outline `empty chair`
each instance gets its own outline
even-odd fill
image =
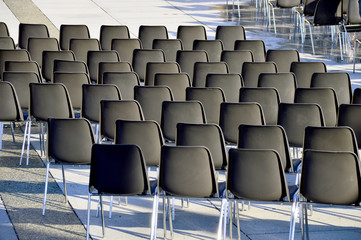
[[[193,79],[194,67],[195,63],[198,62],[208,62],[208,55],[206,51],[202,50],[196,50],[198,51],[192,50],[182,50],[177,52],[177,56],[176,61],[180,66],[182,72],[184,72],[188,73],[191,78],[192,79]]]
[[[186,88],[190,87],[191,86],[191,82],[190,78],[188,74],[184,72],[180,72],[182,73],[156,73],[154,79],[154,85],[157,86],[165,86],[169,87],[173,95],[175,101],[185,101],[186,99]]]
[[[139,25],[138,37],[140,40],[144,49],[152,49],[153,45],[153,40],[156,39],[168,39],[168,32],[166,27],[164,26],[159,25],[155,26],[149,25],[141,25],[140,27]]]
[[[24,23],[20,23],[19,26],[19,35],[18,44],[19,48],[26,49],[28,48],[28,42],[29,38],[49,38],[49,32],[47,26],[44,24],[36,24]]]
[[[15,50],[16,48],[14,41],[11,37],[0,37],[0,50],[7,49],[11,50]]]
[[[352,104],[361,104],[361,88],[358,88],[354,89],[354,91],[352,97]]]
[[[133,59],[133,51],[136,49],[142,49],[142,47],[141,43],[139,39],[113,39],[112,42],[111,48],[112,50],[116,50],[119,54],[121,60],[124,61],[131,63],[132,63]]]
[[[89,71],[89,75],[92,82],[97,83],[98,83],[99,69],[99,63],[102,62],[119,62],[120,58],[117,52],[113,50],[104,50],[100,51],[88,51],[87,58],[87,64]]]
[[[314,87],[330,87],[334,89],[336,93],[338,102],[339,105],[344,104],[349,104],[351,103],[352,93],[351,82],[349,74],[346,72],[329,72],[325,73],[315,73],[312,75],[311,84],[311,88]]]
[[[210,62],[219,62],[221,58],[221,54],[223,50],[223,44],[221,40],[194,40],[193,46],[193,50],[204,50],[207,52],[209,59]]]
[[[252,62],[254,61],[253,57],[253,53],[249,50],[227,50],[222,52],[221,57],[221,61],[226,62],[229,68],[229,72],[232,73],[242,74],[243,63],[246,62]]]
[[[162,105],[163,101],[173,101],[173,95],[169,87],[165,86],[134,86],[134,99],[138,101],[142,108],[145,120],[153,120],[161,124],[162,109]]]
[[[0,50],[0,76],[1,78],[5,68],[5,62],[8,61],[30,61],[31,59],[29,54],[27,50],[23,49],[19,49],[21,50]]]
[[[225,50],[234,50],[236,40],[246,40],[246,35],[244,27],[242,26],[236,25],[238,26],[219,25],[218,27],[217,25],[215,39],[218,39],[222,41]]]
[[[125,25],[102,25],[100,28],[100,38],[99,38],[102,50],[111,50],[112,40],[115,39],[129,39],[130,37],[129,28]]]
[[[133,58],[132,65],[134,70],[139,76],[141,82],[145,82],[147,62],[165,62],[165,56],[163,51],[162,50],[142,49],[135,49],[133,53]]]
[[[208,74],[206,80],[206,87],[218,87],[222,89],[224,93],[225,97],[226,102],[239,102],[239,90],[242,88],[243,84],[243,80],[241,75],[239,74]]]
[[[116,120],[130,120],[139,121],[144,120],[142,110],[140,105],[137,101],[133,100],[101,100],[100,105],[100,118],[99,123],[100,127],[99,136],[100,141],[114,141],[116,129]]]
[[[239,101],[242,102],[255,102],[259,103],[262,107],[266,124],[269,125],[273,125],[277,124],[278,115],[278,111],[280,100],[279,95],[277,89],[273,88],[241,88],[240,91],[239,96]]]
[[[60,50],[58,40],[55,38],[29,38],[28,42],[27,49],[29,52],[32,60],[36,61],[39,65],[41,68],[43,63],[42,64],[43,51],[58,51]]]
[[[62,165],[63,181],[65,197],[65,202],[67,202],[67,195],[65,173],[64,165],[89,165],[91,161],[91,148],[95,141],[90,122],[85,119],[54,118],[53,118],[48,119],[47,147],[48,147],[46,159],[47,160],[46,167],[47,165],[45,184],[43,210],[42,214],[45,215],[46,201],[47,197],[48,183],[50,164],[53,163]]]
[[[295,74],[297,82],[297,86],[301,88],[308,88],[311,86],[311,82],[312,76],[314,73],[323,72],[327,72],[326,66],[325,63],[321,62],[293,62],[291,65],[291,71]]]
[[[70,72],[85,73],[89,74],[88,68],[86,63],[82,61],[72,60],[59,60],[55,59],[54,62],[53,72]]]
[[[59,60],[66,60],[73,61],[75,60],[75,56],[73,52],[69,50],[65,50],[61,51],[43,51],[42,60],[42,67],[41,69],[43,78],[48,82],[52,80],[54,69],[54,60],[58,59]]]
[[[181,40],[183,44],[184,50],[192,50],[193,48],[193,44],[194,40],[207,40],[207,36],[205,28],[203,25],[197,25],[191,26],[179,25],[177,31],[177,39]]]
[[[338,103],[335,91],[331,88],[297,88],[295,94],[295,103],[317,103],[321,107],[323,114],[326,126],[335,126],[337,123]]]
[[[276,88],[279,94],[280,100],[280,102],[289,103],[293,103],[294,99],[295,91],[297,87],[296,79],[294,74],[290,72],[286,73],[282,72],[283,73],[261,73],[259,76],[258,83],[258,87],[269,87]]]
[[[5,69],[3,69],[7,72],[32,72],[36,73],[39,77],[40,80],[42,80],[42,75],[40,71],[40,68],[37,62],[33,61],[6,61],[5,64]]]
[[[109,72],[132,72],[132,67],[130,63],[128,62],[99,62],[98,75],[98,84],[102,84],[103,82],[103,77],[104,73]]]
[[[276,62],[275,63],[279,72],[290,72],[292,62],[299,62],[300,58],[298,50],[289,49],[281,49],[273,50],[275,49],[271,49],[267,51],[266,57],[266,61]]]
[[[230,103],[226,102],[221,104],[220,115],[220,124],[219,124],[222,129],[225,139],[226,143],[236,145],[238,140],[238,129],[239,125],[243,124],[260,125],[265,125],[265,122],[262,108],[260,104],[256,103]]]
[[[105,72],[103,77],[103,81],[102,84],[113,84],[117,86],[121,94],[123,100],[127,100],[134,99],[134,87],[140,85],[140,83],[138,75],[134,72]]]
[[[62,24],[60,27],[60,33],[59,38],[60,48],[63,50],[69,50],[70,44],[70,40],[74,38],[83,39],[89,39],[90,35],[89,30],[87,26],[82,24],[78,25],[70,24]]]
[[[253,88],[257,87],[260,74],[265,73],[277,73],[277,67],[275,63],[271,62],[245,62],[243,65],[242,71],[242,75],[245,87],[253,87]]]
[[[204,110],[206,117],[208,123],[212,123],[219,124],[220,112],[220,106],[222,102],[225,102],[225,97],[223,92],[221,88],[215,87],[210,88],[210,87],[206,88],[190,87],[186,89],[186,100],[197,100],[201,102],[204,108]]]
[[[162,107],[161,126],[162,130],[165,140],[170,142],[174,142],[176,138],[176,128],[178,123],[205,123],[207,122],[203,107],[201,102],[197,101],[163,101]]]
[[[214,73],[221,74],[225,74],[229,73],[227,64],[224,62],[196,62],[194,65],[193,82],[192,86],[197,87],[205,87],[207,75],[210,74],[216,74]]]
[[[165,53],[165,57],[166,61],[168,61],[172,62],[176,61],[177,53],[177,51],[182,50],[183,50],[183,45],[180,39],[154,39],[153,41],[153,45],[152,49],[161,49]]]
[[[8,37],[10,36],[7,24],[4,22],[0,22],[0,37]]]
[[[248,50],[252,51],[255,63],[256,62],[264,62],[266,59],[266,50],[265,45],[263,40],[237,40],[235,43],[234,51],[235,50]]]
[[[80,60],[86,62],[87,62],[87,57],[88,51],[99,51],[100,49],[100,44],[98,40],[96,39],[76,39],[72,38],[70,41],[69,48],[70,51],[71,49],[74,53],[76,58],[76,60]]]
[[[343,104],[341,105],[340,105],[338,117],[338,121],[337,125],[340,126],[346,126],[351,127],[355,134],[357,140],[358,148],[361,148],[361,120],[360,122],[361,116],[361,105],[359,104]]]
[[[154,85],[154,83],[155,75],[158,73],[180,73],[181,71],[179,64],[175,62],[148,62],[146,66],[145,80],[144,84],[146,85],[150,85],[150,86]]]

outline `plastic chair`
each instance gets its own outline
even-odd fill
[[[125,61],[131,63],[133,62],[133,51],[136,49],[142,49],[142,47],[141,43],[139,39],[113,39],[112,42],[111,48],[112,50],[116,50],[119,54],[121,61]]]
[[[181,40],[183,44],[184,50],[192,50],[193,48],[193,44],[194,40],[207,40],[207,36],[205,28],[203,25],[197,25],[191,26],[179,25],[177,29],[177,39]]]
[[[9,50],[15,50],[16,48],[14,41],[11,37],[0,37],[0,50],[8,49]],[[1,36],[1,32],[0,34]]]
[[[7,24],[4,22],[0,22],[0,36],[3,37],[8,37],[10,36]]]
[[[42,67],[41,69],[42,75],[45,80],[45,81],[49,82],[52,80],[54,69],[54,60],[58,59],[59,60],[64,60],[73,61],[75,60],[75,56],[73,52],[69,50],[65,50],[61,51],[43,51],[42,58]]]
[[[208,55],[206,51],[202,50],[196,50],[198,51],[192,50],[182,50],[177,52],[176,62],[180,65],[181,71],[184,72],[188,73],[192,81],[194,70],[194,66],[196,62],[208,62]]]
[[[361,104],[361,88],[358,88],[354,89],[354,91],[352,97],[352,104]]]
[[[279,49],[275,50],[271,49],[273,50],[268,50],[266,56],[266,62],[270,61],[275,63],[279,72],[290,72],[292,62],[300,62],[300,58],[298,50],[294,49]],[[299,1],[301,0],[296,0]]]
[[[354,132],[357,140],[358,148],[361,148],[361,127],[360,123],[361,105],[359,104],[341,104],[339,110],[337,126],[347,126],[351,128]]]
[[[186,99],[186,88],[187,88],[191,86],[191,82],[190,78],[188,74],[184,72],[180,72],[182,73],[156,73],[154,77],[154,85],[157,86],[165,86],[169,87],[173,95],[175,101],[185,101]]]
[[[99,70],[99,66],[100,62],[120,62],[120,58],[118,53],[116,51],[112,50],[104,50],[100,51],[88,51],[87,58],[87,64],[89,71],[90,80],[95,83],[98,83]]]
[[[221,74],[225,74],[229,73],[228,67],[226,63],[224,62],[196,62],[194,65],[193,82],[192,86],[197,87],[205,87],[207,75],[210,74],[214,74],[216,73]]]
[[[70,72],[81,73],[85,73],[89,74],[89,71],[86,63],[82,61],[74,60],[61,60],[55,59],[54,62],[53,72]]]
[[[76,59],[82,61],[87,62],[87,56],[89,51],[99,51],[101,50],[99,41],[98,40],[98,39],[91,38],[93,39],[76,39],[72,38],[71,40],[70,38],[69,50],[71,50],[74,52]]]
[[[33,72],[37,74],[40,80],[42,80],[42,75],[40,71],[40,68],[37,62],[33,61],[6,61],[5,64],[5,69],[4,67],[5,72]]]
[[[243,80],[241,75],[239,74],[232,74],[228,73],[230,74],[208,74],[206,80],[206,87],[217,87],[221,88],[224,93],[225,97],[226,102],[239,102],[239,91],[243,86]]]
[[[271,24],[271,12],[272,10],[272,14],[274,29],[274,33],[277,34],[276,23],[275,15],[274,10],[275,8],[282,9],[291,9],[291,15],[293,15],[298,14],[297,10],[300,8],[303,1],[301,0],[294,0],[290,1],[284,0],[278,0],[274,1],[269,1],[268,3],[270,7],[268,9],[268,15],[269,19],[268,26],[272,25]]]
[[[154,85],[154,83],[155,75],[159,73],[180,73],[181,71],[179,64],[176,62],[148,62],[146,66],[145,79],[144,85],[150,85],[150,86]]]
[[[112,40],[115,39],[129,39],[130,37],[129,28],[125,25],[102,25],[100,28],[100,38],[99,38],[102,50],[111,50]]]
[[[166,61],[172,62],[176,61],[177,51],[182,50],[183,50],[183,45],[181,40],[179,39],[154,39],[153,41],[153,45],[152,49],[160,49],[164,51]]]
[[[61,50],[69,50],[70,44],[70,40],[74,38],[83,39],[89,39],[90,35],[89,30],[87,26],[82,24],[78,25],[72,24],[63,24],[60,26],[60,30],[59,41]]]
[[[58,41],[56,38],[29,38],[28,42],[27,49],[28,50],[32,60],[36,61],[39,65],[41,68],[43,64],[42,59],[43,55],[43,51],[59,51],[60,49]]]
[[[219,25],[218,27],[217,25],[215,39],[218,39],[222,41],[225,50],[234,50],[235,42],[237,40],[246,40],[246,35],[244,27],[242,26]]]
[[[146,75],[146,71],[147,63],[152,62],[165,62],[165,56],[163,51],[162,50],[142,49],[135,49],[133,53],[133,58],[132,65],[134,70],[139,76],[139,78],[141,82],[145,82]]]
[[[277,73],[277,67],[275,63],[273,62],[245,62],[243,65],[242,71],[242,75],[245,87],[249,87],[253,88],[257,87],[260,74],[265,73]]]
[[[103,82],[103,77],[106,72],[118,72],[116,73],[123,72],[132,72],[133,70],[131,64],[128,62],[99,62],[98,75],[98,84],[102,84]]]
[[[242,74],[243,63],[246,62],[252,62],[254,61],[253,57],[253,53],[249,50],[231,50],[233,51],[227,50],[229,51],[222,51],[221,58],[221,62],[226,62],[229,68],[229,72],[232,73]]]
[[[248,50],[252,51],[255,63],[256,62],[265,62],[266,56],[266,51],[265,44],[263,40],[237,40],[235,43],[234,51],[235,50]]]
[[[221,58],[221,54],[223,50],[223,44],[221,40],[194,40],[193,45],[193,50],[204,50],[207,52],[209,59],[210,62],[219,62]]]
[[[117,86],[121,94],[122,98],[122,100],[129,100],[134,99],[134,87],[140,85],[140,83],[138,75],[134,72],[105,72],[103,78],[103,83],[101,84],[113,84]]]
[[[166,26],[161,26],[141,25],[140,27],[139,25],[138,37],[140,40],[144,49],[152,49],[153,45],[153,40],[156,39],[168,39],[168,32]]]
[[[8,61],[30,61],[31,59],[28,51],[24,49],[19,49],[21,50],[0,50],[0,77],[2,77],[5,67],[5,62]]]
[[[29,38],[49,38],[49,32],[47,26],[44,24],[36,24],[24,23],[20,23],[19,26],[18,47],[22,49],[28,49],[28,42]]]
[[[312,74],[322,72],[327,72],[326,66],[325,63],[321,62],[293,62],[291,65],[291,71],[295,74],[297,82],[297,86],[301,88],[309,88],[311,85]]]

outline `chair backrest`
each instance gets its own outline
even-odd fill
[[[256,62],[264,62],[266,58],[266,51],[265,44],[263,40],[238,40],[235,42],[235,46],[234,50],[248,50],[252,51],[255,63]]]
[[[324,122],[323,115],[321,108],[318,104],[314,103],[280,103],[279,107],[278,124],[282,126],[285,130],[291,147],[302,147],[303,145],[304,136],[305,128],[308,126],[324,126]]]
[[[132,72],[133,70],[131,64],[128,62],[99,62],[98,75],[98,84],[102,84],[103,82],[104,73],[109,72]]]
[[[9,37],[0,37],[0,50],[7,49],[11,50],[15,50],[16,48],[13,38]],[[1,31],[1,28],[0,30]],[[1,33],[0,34],[1,36]]]
[[[199,146],[163,146],[161,152],[161,159],[159,169],[158,189],[164,191],[168,195],[173,195],[183,197],[193,197],[197,198],[208,197],[213,197],[218,195],[218,188],[215,175],[215,171],[211,155],[207,148]]]
[[[223,62],[196,62],[194,65],[193,82],[192,86],[197,87],[205,87],[207,75],[216,73],[221,74],[225,74],[229,73],[227,63]]]
[[[60,50],[58,40],[55,38],[29,38],[28,43],[27,50],[28,50],[32,60],[36,61],[39,65],[41,68],[43,63],[42,61],[43,51],[58,51]]]
[[[338,103],[335,91],[331,88],[297,88],[295,92],[295,103],[317,103],[321,108],[323,113],[326,126],[335,126],[337,123]]]
[[[168,39],[168,32],[166,26],[160,25],[155,26],[149,25],[140,25],[139,28],[138,37],[140,40],[144,49],[152,49],[153,45],[153,40],[156,39]]]
[[[229,72],[232,73],[242,74],[243,63],[246,62],[253,62],[254,60],[252,51],[248,50],[226,50],[222,52],[221,57],[221,61],[226,62],[229,68]]]
[[[88,120],[81,118],[49,118],[48,122],[47,131],[47,145],[48,149],[47,154],[48,161],[54,160],[56,163],[75,164],[90,164],[91,160],[91,152],[92,146],[95,142],[94,136],[91,124]]]
[[[180,50],[182,51],[177,51],[177,53],[176,62],[179,64],[182,71],[188,73],[191,78],[191,80],[193,79],[194,71],[194,66],[196,62],[208,62],[208,55],[206,51],[202,50]]]
[[[74,52],[76,59],[82,61],[87,62],[87,59],[88,51],[98,51],[101,49],[100,46],[99,40],[94,38],[84,39],[72,38],[71,40],[70,38],[69,50],[71,50]]]
[[[53,82],[56,83],[61,83],[65,85],[69,93],[73,109],[80,110],[82,106],[82,85],[85,84],[90,84],[90,80],[88,74],[84,73],[61,72],[60,72],[55,72],[53,78]]]
[[[129,100],[134,99],[134,87],[140,85],[140,83],[138,75],[134,72],[105,72],[103,76],[103,80],[102,84],[113,84],[117,86],[121,94],[123,100]]]
[[[321,62],[293,62],[291,65],[291,71],[295,74],[297,82],[297,86],[301,88],[308,88],[312,85],[311,84],[312,75],[317,72],[327,72],[327,71],[325,63]]]
[[[349,74],[346,72],[328,72],[326,73],[315,73],[312,75],[311,84],[311,88],[314,87],[330,87],[334,89],[336,93],[339,106],[341,104],[349,104],[351,103],[352,93],[351,82]]]
[[[121,100],[121,96],[119,90],[116,85],[110,84],[97,85],[89,84],[82,84],[82,117],[87,118],[89,121],[98,123],[100,119],[100,104],[101,100]]]
[[[4,71],[9,72],[32,72],[36,73],[39,77],[39,79],[42,79],[42,75],[40,71],[40,68],[37,62],[33,61],[6,61],[5,63],[5,67]]]
[[[277,124],[278,116],[278,111],[280,100],[279,94],[276,88],[241,88],[240,90],[239,97],[239,101],[242,102],[255,102],[259,103],[262,107],[266,124],[269,125],[273,125]]]
[[[185,101],[186,97],[186,88],[191,86],[191,82],[190,78],[188,74],[184,72],[180,72],[182,73],[156,73],[154,79],[154,85],[157,86],[166,86],[170,88],[172,92],[175,101]]]
[[[162,107],[161,126],[164,137],[167,141],[175,142],[176,136],[176,128],[178,123],[205,123],[207,122],[203,107],[201,102],[197,101],[163,101]]]
[[[0,120],[1,122],[12,121],[24,121],[24,119],[20,103],[18,99],[16,91],[14,87],[10,82],[4,81],[0,81]]]
[[[287,183],[283,169],[282,163],[278,154],[276,151],[268,149],[230,149],[229,154],[229,165],[227,173],[227,184],[226,189],[230,191],[234,196],[236,198],[241,198],[260,201],[284,201],[286,197],[289,201],[289,195]]]
[[[294,49],[271,49],[273,50],[268,50],[266,56],[266,61],[268,61],[275,62],[278,70],[278,72],[290,72],[292,62],[299,62],[300,58],[298,50]]]
[[[120,58],[119,55],[116,51],[112,50],[103,50],[101,51],[88,51],[87,58],[87,64],[89,71],[89,75],[92,82],[97,83],[98,83],[99,69],[99,63],[102,62],[120,62]]]
[[[31,59],[28,51],[24,49],[13,50],[9,50],[5,49],[6,50],[0,50],[0,77],[1,77],[4,71],[5,67],[5,62],[8,61],[30,61]]]
[[[360,201],[360,174],[359,161],[356,155],[351,152],[343,152],[307,150],[303,153],[300,189],[300,193],[308,200],[315,202],[331,204],[354,204],[358,205]]]
[[[69,94],[64,84],[58,83],[30,83],[30,116],[35,118],[38,121],[46,121],[50,118],[73,118],[74,116],[73,110]]]
[[[166,61],[170,61],[172,62],[176,61],[177,51],[182,50],[183,50],[183,45],[181,40],[179,39],[154,39],[153,41],[153,45],[152,49],[160,49],[164,51]]]
[[[315,10],[317,5],[319,1],[320,0],[305,0],[304,3],[303,11],[302,12],[304,16],[314,16]]]
[[[246,40],[246,35],[244,27],[239,25],[235,26],[225,25],[224,26],[220,25],[218,27],[217,25],[215,39],[218,39],[222,41],[225,50],[234,50],[236,40]]]
[[[348,0],[348,7],[346,8],[347,14],[347,24],[361,24],[361,15],[359,11],[360,7],[360,4],[358,0]]]
[[[111,50],[112,40],[115,39],[129,39],[130,37],[129,28],[125,25],[102,25],[100,28],[100,38],[99,38],[102,50]]]
[[[243,124],[258,125],[265,125],[264,114],[261,105],[255,102],[251,103],[232,103],[226,102],[221,104],[220,117],[220,126],[223,131],[224,136],[227,143],[233,144],[237,144],[238,138],[238,129],[239,125]]]
[[[141,149],[137,145],[117,144],[94,144],[92,148],[89,187],[89,192],[92,192],[95,188],[99,194],[138,195],[145,195],[150,189],[149,181],[147,175],[146,166]]]
[[[260,74],[265,73],[277,73],[277,67],[275,63],[273,62],[245,62],[243,65],[242,71],[242,75],[245,87],[253,87],[253,88],[257,87]]]
[[[361,88],[358,88],[354,89],[354,91],[352,97],[352,104],[361,104]]]
[[[69,50],[64,50],[62,51],[43,51],[42,60],[42,67],[41,69],[43,78],[47,81],[51,81],[53,76],[54,68],[54,60],[58,59],[59,60],[64,60],[73,61],[75,60],[75,56],[73,52]]]
[[[221,40],[194,40],[193,46],[193,50],[204,50],[207,52],[209,59],[210,62],[219,62],[221,58],[221,54],[223,50],[223,44]]]
[[[342,7],[343,0],[319,0],[318,2],[314,13],[313,24],[316,25],[320,26],[325,25],[337,25],[342,22],[343,18]]]
[[[3,37],[8,37],[10,36],[7,24],[4,22],[0,22],[0,36]]]
[[[146,85],[150,85],[150,86],[154,85],[154,83],[155,75],[158,73],[180,73],[181,71],[179,64],[176,62],[148,62],[146,66],[145,79],[144,84]]]
[[[59,38],[60,48],[63,50],[69,50],[70,42],[70,40],[74,38],[85,39],[89,39],[90,35],[89,30],[87,26],[82,24],[80,25],[66,24],[62,24],[60,27],[60,33]]]
[[[225,96],[225,100],[228,102],[239,102],[239,91],[243,86],[243,80],[241,75],[239,74],[233,74],[227,73],[229,74],[208,74],[206,80],[206,87],[217,87],[221,88]]]
[[[343,104],[341,105],[340,105],[338,117],[338,121],[337,125],[340,126],[347,126],[351,127],[355,134],[357,140],[358,148],[361,148],[361,104]]]
[[[258,87],[269,87],[276,88],[279,94],[280,100],[280,102],[289,103],[293,103],[294,101],[295,91],[297,87],[296,79],[294,74],[290,72],[286,73],[284,72],[282,73],[261,73],[259,76],[258,83]]]
[[[181,40],[183,44],[184,50],[192,50],[193,48],[193,44],[194,40],[207,40],[207,34],[204,26],[202,25],[197,25],[191,26],[179,25],[177,31],[177,39]]]
[[[112,42],[111,48],[112,50],[116,50],[119,54],[121,61],[125,61],[131,63],[133,62],[133,51],[136,49],[142,49],[142,45],[139,39],[113,39]]]
[[[221,103],[226,101],[223,90],[221,88],[215,87],[209,88],[211,87],[203,88],[194,87],[190,87],[186,89],[186,100],[197,100],[201,102],[203,106],[206,118],[208,123],[212,123],[219,124],[220,112],[220,107]]]
[[[221,170],[226,168],[228,160],[227,152],[224,138],[223,133],[221,129],[218,125],[210,123],[206,124],[178,123],[177,128],[176,146],[203,146],[207,147],[211,154],[214,166],[216,170]]]
[[[281,8],[289,8],[300,7],[300,5],[301,5],[303,1],[301,0],[277,0],[276,3],[277,6]]]
[[[133,56],[132,65],[134,70],[139,76],[141,82],[145,82],[147,63],[152,62],[165,62],[165,56],[163,51],[158,49],[157,50],[149,49],[135,49],[133,52]]]
[[[236,148],[251,149],[272,149],[278,153],[282,164],[282,168],[286,171],[293,172],[293,168],[292,159],[289,150],[289,145],[287,136],[285,130],[281,126],[277,125],[245,125],[243,124],[239,126],[238,143]]]
[[[44,24],[36,24],[24,23],[20,23],[19,26],[18,44],[19,48],[26,49],[28,48],[28,42],[29,38],[49,38],[49,32],[47,26]]]
[[[159,125],[157,122],[150,120],[141,121],[121,120],[117,120],[116,123],[115,140],[115,144],[135,144],[139,146],[142,151],[145,161],[147,166],[159,166],[161,150],[161,148],[164,144],[163,134]]]
[[[146,120],[153,120],[161,124],[162,106],[163,101],[173,101],[173,95],[169,87],[163,86],[134,86],[134,99],[139,102],[142,108],[144,116]]]

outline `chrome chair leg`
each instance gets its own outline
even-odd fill
[[[45,215],[46,201],[47,197],[48,183],[49,174],[50,162],[48,162],[46,168],[46,172],[45,187],[44,192],[43,207],[42,215],[44,216]]]
[[[25,125],[25,128],[23,141],[21,154],[20,159],[19,165],[22,165],[22,160],[25,148],[26,139],[28,130],[29,122],[27,118]]]
[[[86,240],[90,239],[89,238],[90,232],[90,217],[91,201],[91,193],[88,193],[88,202],[87,217],[87,221],[86,236]]]
[[[100,204],[101,212],[100,210],[102,222],[102,234],[104,238],[105,235],[105,225],[104,212],[104,208],[102,195],[100,195]]]
[[[65,174],[64,165],[62,165],[62,169],[63,183],[64,189],[65,199],[65,203],[67,203],[68,202],[67,195],[66,183]]]

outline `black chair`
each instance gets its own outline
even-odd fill
[[[206,80],[206,87],[218,87],[222,89],[224,93],[225,97],[226,102],[238,102],[239,100],[239,92],[240,90],[243,86],[243,80],[241,75],[239,74],[233,74],[229,73],[227,74],[208,74]]]
[[[292,62],[299,62],[300,58],[298,50],[294,49],[280,49],[274,50],[276,49],[271,49],[267,51],[266,56],[266,61],[270,61],[275,63],[279,72],[290,72]],[[301,0],[297,0],[295,1],[299,1]]]
[[[194,66],[196,62],[207,62],[209,61],[207,52],[203,50],[196,50],[198,51],[192,50],[181,50],[177,52],[176,62],[180,65],[182,72],[186,72],[190,76],[191,80],[193,80]]]
[[[73,51],[77,60],[87,62],[88,51],[100,51],[101,49],[100,45],[99,40],[94,38],[84,39],[72,38],[71,40],[70,38],[69,49],[69,50]]]
[[[158,25],[141,25],[140,27],[139,25],[138,37],[140,40],[144,49],[153,49],[153,40],[156,39],[168,39],[168,32],[166,26]]]
[[[184,50],[192,50],[193,48],[193,44],[194,40],[207,40],[207,34],[204,26],[202,25],[195,25],[191,26],[190,24],[189,26],[183,25],[179,25],[177,29],[177,39],[181,40],[183,44]]]
[[[120,58],[118,53],[116,51],[112,50],[104,50],[100,51],[88,51],[87,56],[87,64],[89,71],[90,80],[94,83],[98,83],[100,81],[98,80],[99,74],[99,64],[102,62],[120,62]]]
[[[121,61],[125,61],[131,63],[132,63],[133,59],[133,51],[136,49],[142,49],[142,45],[140,40],[132,38],[133,39],[129,39],[125,38],[127,39],[113,39],[112,42],[111,49],[117,51],[119,54]]]
[[[61,50],[69,50],[70,42],[70,40],[74,38],[83,39],[89,39],[90,35],[89,30],[87,26],[83,24],[77,24],[79,25],[73,24],[63,24],[60,26],[60,30],[59,41]]]
[[[276,64],[273,62],[245,62],[243,65],[242,71],[242,75],[245,87],[250,87],[254,88],[257,87],[260,74],[265,73],[276,73],[278,72]]]
[[[1,78],[5,69],[5,62],[8,61],[29,61],[31,60],[30,55],[28,51],[24,49],[12,50],[4,49],[6,50],[0,50],[0,76]]]
[[[177,101],[185,101],[186,99],[186,88],[191,87],[191,82],[190,77],[187,73],[183,72],[179,73],[159,73],[155,74],[154,81],[154,85],[157,86],[165,86],[169,87],[173,95],[174,100]]]
[[[19,26],[18,47],[22,49],[27,49],[28,47],[28,42],[29,38],[49,38],[49,32],[47,26],[44,24],[36,24],[24,23],[20,23]]]
[[[155,75],[159,73],[180,73],[181,71],[179,64],[176,62],[148,62],[146,65],[145,77],[144,82],[145,85],[150,85],[150,86],[154,85],[154,83]]]
[[[10,36],[7,24],[4,22],[0,22],[0,36],[3,37],[8,37]]]
[[[103,84],[103,78],[105,73],[108,72],[133,72],[133,70],[130,62],[99,62],[98,75],[98,84]]]
[[[197,62],[194,64],[194,68],[192,86],[197,87],[205,87],[207,75],[210,74],[216,74],[214,73],[222,74],[226,74],[229,72],[227,64],[224,62]]]
[[[36,61],[39,65],[41,68],[43,64],[42,60],[44,51],[59,51],[60,49],[58,41],[56,38],[43,38],[33,37],[28,39],[27,50],[28,50],[32,60]]]
[[[301,88],[308,88],[311,86],[311,82],[312,76],[314,73],[327,72],[326,66],[325,63],[321,62],[293,62],[291,65],[291,69],[290,71],[294,73],[296,77],[297,82],[297,86]]]
[[[266,58],[266,51],[265,44],[263,40],[237,40],[235,43],[234,51],[235,50],[248,50],[252,51],[255,63],[256,62],[264,62]]]
[[[223,43],[225,51],[226,50],[234,50],[235,42],[237,40],[246,40],[246,35],[244,27],[239,25],[235,26],[225,25],[224,26],[220,25],[218,27],[217,25],[215,39],[220,39]]]
[[[221,60],[222,62],[226,62],[229,68],[229,72],[232,73],[240,74],[242,73],[243,63],[248,62],[253,62],[254,60],[252,51],[248,50],[224,50],[221,55]]]
[[[183,50],[183,45],[181,40],[179,39],[154,39],[153,41],[153,45],[152,49],[160,49],[164,51],[166,61],[168,61],[172,62],[176,61],[177,51],[182,50]]]
[[[135,86],[140,86],[140,83],[138,75],[134,72],[105,72],[103,75],[103,80],[102,84],[113,84],[117,86],[118,87],[121,94],[123,100],[129,100],[134,99],[134,90]]]
[[[351,127],[355,134],[357,140],[358,148],[361,148],[361,120],[360,122],[361,116],[361,105],[359,104],[342,104],[339,109],[337,126],[346,126]]]
[[[221,40],[194,40],[193,45],[193,50],[204,50],[207,52],[209,59],[210,62],[219,62],[221,58],[221,54],[223,50],[223,44]]]
[[[112,40],[115,39],[129,39],[130,37],[129,28],[125,25],[102,25],[100,28],[100,36],[99,38],[102,50],[111,50]]]
[[[0,37],[0,50],[4,50],[6,49],[11,50],[15,50],[16,48],[13,38],[9,37]],[[0,34],[1,36],[1,32]]]
[[[32,72],[37,74],[40,80],[42,80],[42,75],[40,69],[40,67],[36,61],[6,61],[5,64],[5,66],[3,74],[3,76],[5,72]]]
[[[61,60],[75,61],[75,56],[73,52],[69,50],[64,50],[62,51],[43,51],[42,60],[43,65],[41,69],[42,75],[45,80],[45,81],[49,82],[52,80],[54,69],[54,62],[56,59]]]
[[[139,78],[141,82],[145,82],[146,72],[147,63],[152,62],[165,62],[165,55],[163,51],[158,49],[157,50],[149,49],[134,49],[133,54],[132,65],[134,70],[139,76]]]

